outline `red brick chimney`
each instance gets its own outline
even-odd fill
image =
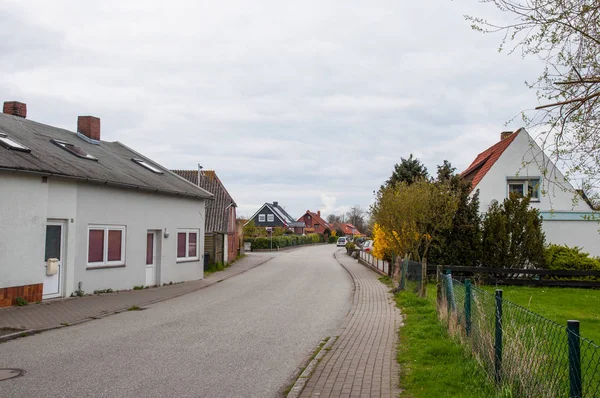
[[[318,209],[317,214],[320,218],[321,214],[320,209],[319,211]]]
[[[3,113],[24,118],[26,118],[27,110],[27,105],[24,103],[19,102],[15,101],[6,101],[3,105]]]
[[[95,140],[100,141],[100,119],[96,117],[90,116],[79,116],[77,124],[77,131],[82,134],[91,139]]]
[[[513,132],[511,131],[503,131],[505,132],[501,132],[501,141],[507,138],[511,135],[512,135]]]

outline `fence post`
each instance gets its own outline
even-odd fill
[[[466,335],[470,337],[471,329],[471,283],[469,279],[465,279],[465,325]]]
[[[495,296],[496,309],[495,330],[495,380],[497,384],[500,384],[502,380],[502,331],[502,295],[503,291],[497,288]]]
[[[452,307],[452,281],[451,272],[450,270],[446,270],[445,274],[446,288],[446,295],[447,305],[448,319],[450,319],[450,316]]]
[[[407,270],[408,266],[408,260],[406,257],[402,259],[401,264],[401,290],[404,290],[406,287]]]
[[[569,372],[570,390],[569,398],[581,398],[582,396],[581,359],[580,350],[579,321],[575,320],[568,320],[567,323],[568,349]]]
[[[441,302],[442,300],[442,284],[443,282],[442,277],[443,279],[442,272],[442,266],[437,264],[436,269],[436,282],[437,280],[436,287],[437,291],[436,294],[438,307]]]

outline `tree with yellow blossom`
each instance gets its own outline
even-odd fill
[[[427,255],[432,244],[440,232],[450,227],[458,205],[458,197],[448,184],[443,182],[433,182],[423,179],[410,183],[402,182],[381,189],[377,195],[376,201],[372,208],[372,214],[377,226],[377,235],[385,250],[391,250],[398,258],[409,254],[422,263],[422,272],[423,280],[421,293],[423,297],[426,292]],[[377,242],[374,242],[374,250],[378,251]]]

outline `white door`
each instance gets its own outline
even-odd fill
[[[145,286],[154,286],[156,283],[156,236],[155,232],[149,231],[147,233],[147,239],[146,262],[146,281]]]
[[[43,273],[44,271],[43,296],[44,299],[49,298],[62,297],[63,281],[63,260],[65,256],[64,249],[64,224],[61,222],[47,222],[46,231],[44,263]],[[47,266],[49,257],[58,259],[58,272],[52,275],[47,275],[48,271]]]

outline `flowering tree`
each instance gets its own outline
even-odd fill
[[[458,198],[455,191],[445,182],[439,182],[435,183],[422,179],[410,184],[402,182],[384,188],[378,193],[376,202],[372,208],[372,214],[378,226],[384,233],[387,246],[398,256],[412,255],[416,260],[421,261],[423,280],[421,292],[422,297],[426,292],[427,255],[435,237],[450,226],[458,205]]]

